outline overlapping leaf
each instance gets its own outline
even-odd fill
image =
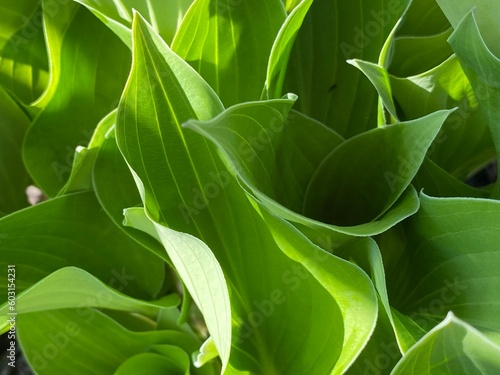
[[[290,59],[290,63],[283,91],[296,93],[299,97],[296,109],[325,124],[347,138],[375,127],[377,122],[377,99],[376,92],[371,84],[363,79],[359,71],[346,64],[347,59],[357,58],[373,62],[378,61],[380,51],[391,31],[409,3],[408,0],[382,1],[358,1],[355,5],[343,1],[315,0],[298,34]]]
[[[256,100],[260,98],[266,79],[266,68],[274,41],[286,16],[285,10],[281,0],[255,0],[251,2],[245,1],[217,0],[196,0],[188,11],[172,44],[172,48],[179,56],[192,65],[205,80],[210,84],[226,106],[250,100]]]
[[[142,14],[167,43],[171,43],[184,15],[191,4],[194,0],[155,0],[146,2],[138,0],[116,0],[103,2],[98,0],[75,0],[89,9],[98,17],[126,44],[131,48],[131,28],[134,9]]]
[[[90,140],[93,131],[101,119],[115,108],[128,71],[129,51],[123,43],[85,8],[78,7],[60,39],[52,41],[52,49],[60,43],[60,57],[56,64],[52,64],[51,70],[60,70],[50,74],[59,78],[52,80],[49,90],[54,92],[27,133],[24,148],[24,159],[29,172],[39,187],[50,196],[56,195],[64,185],[70,174],[76,146],[86,146]]]
[[[107,284],[135,297],[147,299],[154,298],[161,289],[165,273],[163,264],[153,255],[123,234],[101,209],[93,193],[80,193],[54,199],[15,213],[0,220],[0,233],[6,234],[0,244],[1,253],[9,255],[1,257],[0,264],[5,267],[9,264],[15,264],[17,272],[16,291],[21,292],[60,268],[70,266],[75,266],[83,269]],[[7,285],[7,272],[1,276],[3,283],[0,287],[5,296]]]
[[[331,286],[326,290],[318,265],[305,267],[286,256],[289,250],[306,257],[320,251],[298,233],[293,234],[302,240],[300,247],[290,250],[276,244],[274,236],[287,237],[283,229],[272,232],[223,165],[214,147],[194,132],[180,128],[181,123],[192,118],[207,120],[223,110],[217,98],[199,76],[177,57],[138,16],[134,24],[134,65],[125,94],[120,105],[117,128],[117,138],[120,148],[133,171],[147,210],[175,265],[181,270],[185,269],[195,290],[189,290],[193,296],[204,288],[206,272],[212,267],[212,263],[206,264],[207,270],[201,273],[180,263],[189,261],[196,249],[178,241],[178,246],[168,246],[176,236],[184,241],[189,238],[202,247],[200,240],[172,231],[177,230],[195,235],[209,246],[205,251],[208,256],[213,251],[227,281],[232,309],[233,337],[230,368],[245,369],[260,373],[281,369],[288,373],[321,372],[341,371],[353,360],[371,332],[376,315],[372,285],[358,268],[330,255],[329,267],[359,280],[356,284],[359,295],[355,302],[346,300],[341,293],[354,294],[353,284],[338,279],[334,271],[326,278]],[[217,333],[217,324],[227,324],[217,318],[224,317],[221,304],[216,306],[213,314],[209,309],[211,295],[203,292],[202,310],[211,334]],[[213,339],[226,366],[227,360],[226,346],[229,331]],[[300,329],[304,322],[322,316],[330,316],[327,326],[308,326],[307,330]],[[356,320],[362,305],[368,319]],[[341,347],[344,339],[354,343],[350,349]],[[314,344],[319,342],[330,350],[318,350]],[[292,358],[287,355],[290,351],[300,353]],[[208,293],[221,293],[216,288]],[[346,318],[341,318],[341,311],[345,311]]]
[[[0,88],[0,110],[1,114],[0,121],[0,217],[25,207],[29,204],[25,191],[30,182],[30,178],[22,162],[22,142],[29,125],[30,121],[28,116],[10,96],[4,90]]]

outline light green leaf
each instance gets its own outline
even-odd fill
[[[57,310],[18,315],[17,320],[18,337],[24,353],[31,367],[39,375],[67,375],[69,367],[72,374],[79,375],[106,375],[114,373],[128,359],[136,355],[150,350],[158,352],[155,348],[160,347],[166,350],[165,345],[179,347],[187,353],[193,352],[199,345],[199,340],[186,333],[178,331],[163,331],[131,332],[101,312],[89,308],[84,315],[79,309]],[[192,374],[215,374],[209,367],[199,370],[192,368]],[[170,354],[174,357],[178,356],[180,350],[176,349]]]
[[[84,7],[79,7],[64,33],[61,41],[55,40],[55,44],[60,43],[60,51],[61,55],[59,63],[50,67],[52,71],[60,68],[60,72],[51,72],[51,76],[58,76],[58,80],[52,80],[49,89],[55,90],[27,133],[23,151],[25,163],[31,175],[39,187],[50,196],[56,195],[63,186],[70,175],[75,147],[87,145],[95,128],[104,116],[115,108],[126,78],[129,66],[130,52],[119,39],[88,11]]]
[[[139,313],[155,319],[159,309],[176,307],[180,302],[180,298],[174,294],[163,297],[159,300],[150,302],[143,301],[129,297],[117,291],[117,285],[112,285],[116,288],[111,288],[87,272],[75,267],[66,267],[56,271],[17,295],[15,310],[18,314],[69,308],[82,308],[89,307],[104,308]],[[0,314],[4,315],[10,311],[10,304],[6,303],[0,307]]]
[[[490,44],[486,45],[491,32],[500,32],[496,21],[492,22],[492,11],[499,8],[500,4],[493,1],[484,1],[477,9],[477,15],[473,12],[469,13],[457,27],[450,39],[450,43],[458,57],[466,75],[472,85],[476,97],[479,103],[479,110],[486,120],[495,145],[497,161],[500,161],[500,81],[497,74],[500,67],[499,51]],[[498,178],[491,196],[500,198],[500,181]],[[494,46],[497,46],[498,39],[496,37]],[[487,24],[477,22],[488,20]],[[497,52],[497,57],[492,53]]]
[[[422,329],[429,330],[450,311],[468,323],[494,338],[500,330],[500,325],[497,318],[500,313],[497,302],[500,297],[498,286],[499,277],[496,266],[500,260],[500,253],[498,246],[500,239],[500,230],[497,224],[500,220],[500,202],[486,199],[458,198],[434,198],[421,194],[421,210],[404,223],[405,237],[404,246],[400,247],[399,261],[387,271],[389,294],[394,307],[414,320]]]
[[[43,93],[47,86],[49,77],[48,70],[48,58],[44,39],[42,10],[38,1],[29,0],[16,2],[17,4],[1,11],[0,21],[3,32],[0,32],[0,40],[5,36],[9,35],[11,31],[16,30],[14,34],[10,36],[8,40],[0,41],[0,84],[26,104],[33,102]],[[18,29],[12,23],[18,24],[22,23],[24,25]],[[16,10],[24,12],[13,17]]]
[[[231,344],[231,309],[226,281],[220,265],[210,249],[201,241],[197,238],[188,234],[177,232],[154,222],[157,232],[173,264],[197,305],[202,312],[209,331],[220,354],[223,364],[228,363]]]
[[[108,285],[136,298],[147,299],[155,298],[161,290],[165,274],[164,265],[158,258],[123,234],[101,209],[93,193],[79,193],[54,199],[15,213],[0,220],[0,233],[7,235],[0,241],[0,250],[4,255],[0,261],[0,266],[6,268],[8,264],[16,265],[16,289],[18,294],[58,269],[69,266],[76,266],[90,273]],[[1,283],[0,288],[1,294],[6,296],[7,282],[7,272],[0,275]]]
[[[327,156],[343,145],[342,138],[315,121],[294,111],[286,118],[291,102],[289,98],[269,101],[244,103],[230,108],[212,120],[205,122],[190,121],[185,125],[208,137],[226,154],[233,170],[241,180],[248,191],[274,213],[294,223],[314,242],[322,245],[326,242],[339,244],[349,239],[346,235],[365,236],[380,233],[416,211],[418,207],[418,199],[414,191],[410,189],[403,195],[396,205],[377,221],[349,227],[329,225],[302,215],[308,186]],[[391,179],[383,184],[393,183],[395,180],[391,174]],[[386,177],[382,171],[382,178]],[[318,206],[324,205],[322,201]],[[332,248],[326,247],[331,252]]]
[[[343,341],[340,347],[340,355],[333,369],[327,373],[336,374],[342,374],[354,361],[366,344],[367,340],[371,335],[375,326],[378,309],[375,290],[367,275],[352,264],[342,259],[328,253],[313,245],[295,228],[288,223],[264,210],[260,211],[269,226],[275,240],[284,253],[293,260],[301,264],[309,271],[337,302],[343,317],[344,330]],[[352,285],[356,285],[356,292],[352,290]],[[346,280],[351,282],[345,285]]]
[[[78,146],[75,152],[73,163],[68,181],[62,189],[59,195],[63,195],[72,192],[82,190],[92,190],[92,171],[100,148],[104,142],[106,135],[112,128],[115,124],[116,120],[116,110],[114,110],[103,119],[97,126],[91,138],[87,147]]]
[[[312,3],[312,0],[293,0],[286,3],[287,12],[290,13],[281,27],[273,45],[270,55],[267,70],[267,74],[265,86],[267,99],[276,98],[280,97],[290,54],[297,34],[308,11]]]
[[[90,0],[74,0],[89,9],[98,17],[126,44],[131,48],[131,28],[134,9],[142,14],[167,43],[171,43],[184,15],[191,4],[194,0],[154,0],[150,1],[132,0],[114,0],[110,1]]]
[[[221,99],[224,105],[228,106],[250,100],[256,100],[260,98],[266,79],[266,71],[270,53],[277,34],[286,17],[286,13],[281,0],[265,0],[241,1],[217,0],[195,0],[185,17],[178,31],[172,44],[172,49],[181,57],[197,70],[200,75],[208,82]]]
[[[331,152],[318,168],[309,185],[304,204],[304,214],[321,221],[337,225],[350,226],[366,223],[378,218],[390,208],[407,188],[418,170],[431,143],[450,111],[440,111],[417,120],[383,127],[364,133],[345,142]]]
[[[211,335],[203,344],[198,352],[193,354],[193,362],[196,367],[201,367],[205,364],[218,356],[218,352]]]
[[[423,339],[413,346],[390,374],[399,375],[450,374],[464,373],[469,374],[494,374],[500,371],[500,347],[494,344],[478,331],[450,313],[445,320],[428,333]]]
[[[138,354],[127,359],[117,370],[114,374],[117,375],[158,375],[162,374],[181,375],[189,375],[189,359],[186,354],[186,353],[179,349],[179,353],[175,353],[176,355],[171,358],[155,353],[144,353]],[[177,349],[176,347],[172,347],[172,349]]]
[[[30,178],[22,162],[22,143],[26,132],[30,124],[30,121],[26,114],[18,105],[4,90],[0,88],[0,196],[0,217],[28,206],[28,202],[25,190],[28,186],[30,182]]]
[[[474,170],[480,167],[493,158],[494,154],[492,139],[487,127],[487,121],[480,109],[475,95],[469,82],[456,57],[453,56],[437,67],[420,75],[406,78],[391,78],[392,92],[402,111],[402,115],[405,120],[415,119],[426,115],[440,109],[457,107],[457,109],[445,122],[441,131],[428,154],[429,158],[445,170],[462,181]]]
[[[190,119],[208,120],[223,110],[218,99],[201,77],[171,51],[142,19],[137,17],[134,23],[134,64],[127,88],[119,107],[117,127],[117,142],[134,174],[148,214],[161,234],[165,245],[176,257],[189,259],[193,250],[207,258],[211,251],[220,265],[229,290],[232,322],[232,345],[229,365],[215,336],[214,340],[224,366],[231,373],[235,368],[244,372],[263,373],[284,372],[288,374],[323,373],[340,372],[351,363],[368,338],[376,318],[376,307],[371,283],[357,267],[331,255],[331,265],[350,275],[348,281],[335,279],[335,274],[323,276],[317,264],[307,268],[289,257],[289,252],[296,251],[302,257],[321,251],[294,229],[294,237],[301,238],[297,249],[286,249],[279,246],[265,221],[227,170],[217,154],[216,148],[202,137],[180,125]],[[179,264],[171,257],[175,265],[190,272],[190,283],[207,298],[204,274]],[[339,285],[340,294],[350,292],[354,300],[336,299],[335,284]],[[360,297],[355,293],[360,286],[350,280],[364,280]],[[352,349],[342,350],[343,339],[353,342]],[[346,328],[341,311],[349,311],[349,324]],[[323,285],[322,277],[329,277],[332,285],[327,290]],[[366,310],[368,320],[357,320],[358,312]],[[314,319],[327,320],[322,326],[308,324]],[[218,322],[212,313],[204,319]],[[209,291],[210,295],[222,292],[220,288]],[[180,241],[176,247],[169,245],[174,239]],[[230,332],[225,332],[224,340],[228,340]],[[280,237],[287,237],[289,232],[283,232]],[[365,301],[373,302],[367,309]],[[291,357],[289,352],[298,353]]]
[[[360,60],[354,59],[347,62],[356,67],[364,73],[376,89],[384,105],[394,120],[389,122],[399,121],[397,112],[394,103],[392,99],[392,95],[389,75],[384,68],[376,64]],[[379,126],[386,124],[386,117],[382,107],[379,110],[379,119],[384,120],[379,122]]]

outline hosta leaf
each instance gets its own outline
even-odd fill
[[[25,207],[29,205],[25,191],[30,182],[30,178],[22,162],[22,142],[30,123],[28,116],[22,110],[18,105],[4,90],[0,88],[0,111],[1,115],[0,120],[0,217]]]
[[[156,314],[160,308],[171,308],[177,306],[181,300],[174,294],[164,297],[156,301],[148,302],[135,299],[127,296],[108,286],[87,272],[75,267],[66,267],[54,272],[23,292],[18,294],[15,307],[15,311],[20,314],[42,311],[70,308],[81,308],[90,307],[110,309],[133,312],[156,318]],[[10,311],[9,304],[5,303],[0,309],[0,314],[4,315]]]
[[[30,366],[39,374],[62,375],[67,374],[70,367],[72,374],[79,375],[89,374],[104,375],[113,373],[131,357],[149,351],[155,352],[155,347],[176,346],[189,353],[197,349],[199,342],[196,338],[186,333],[178,331],[164,331],[132,332],[126,329],[109,317],[94,309],[89,308],[84,311],[77,309],[58,310],[17,315],[17,327],[19,340]],[[214,374],[209,365],[201,369],[190,368],[193,374]],[[174,348],[170,356],[178,356],[179,350]]]
[[[281,0],[255,0],[251,2],[245,1],[219,0],[196,0],[188,11],[172,44],[172,49],[181,57],[196,69],[200,74],[214,89],[226,106],[250,100],[256,100],[260,98],[266,79],[266,70],[269,57],[276,36],[286,16],[285,10]]]
[[[0,51],[11,40],[12,36],[26,24],[27,18],[35,12],[38,6],[39,0],[21,0],[15,2],[2,4],[1,8],[1,21],[2,27],[0,31]]]
[[[474,188],[455,178],[440,167],[427,157],[426,156],[417,174],[412,181],[412,185],[419,191],[423,189],[426,194],[437,197],[463,197],[486,198],[490,195],[487,191]]]
[[[398,115],[394,103],[392,99],[392,95],[389,75],[384,68],[376,64],[365,61],[355,59],[353,60],[348,60],[348,62],[363,72],[376,89],[381,99],[387,110],[394,120],[398,121]],[[379,125],[383,125],[386,123],[385,118],[385,114],[382,107],[379,111]]]
[[[451,44],[473,88],[479,104],[479,110],[486,120],[490,130],[495,145],[497,161],[500,161],[500,130],[499,126],[500,112],[500,81],[497,74],[500,67],[500,52],[497,47],[498,38],[493,40],[487,38],[493,38],[500,30],[492,18],[492,12],[499,8],[499,3],[492,1],[485,1],[477,9],[477,17],[474,12],[469,13],[457,27],[450,39]],[[492,196],[500,198],[500,181],[498,178]],[[477,27],[482,26],[481,30]],[[493,52],[497,53],[496,57]]]
[[[365,236],[380,233],[416,211],[418,207],[418,198],[413,190],[408,190],[394,208],[378,221],[350,227],[332,226],[302,215],[307,196],[307,189],[324,159],[342,144],[342,138],[319,123],[296,112],[292,112],[285,118],[292,101],[291,98],[261,102],[246,103],[232,107],[212,120],[205,122],[190,121],[186,125],[209,138],[223,150],[231,163],[231,167],[244,184],[248,191],[274,213],[294,223],[317,244],[319,237],[324,238],[319,242],[346,242],[346,234],[357,236]]]
[[[493,145],[485,117],[478,106],[477,101],[471,86],[460,65],[455,57],[451,57],[439,66],[420,75],[406,78],[392,78],[391,81],[393,94],[403,113],[404,119],[414,119],[428,114],[440,109],[458,107],[456,111],[445,122],[428,155],[434,162],[454,176],[463,181],[467,175],[494,157]]]
[[[17,273],[16,282],[17,293],[21,292],[60,268],[70,266],[82,268],[110,286],[137,298],[150,299],[155,297],[161,289],[164,277],[164,266],[155,255],[151,254],[126,236],[113,224],[102,210],[92,193],[80,193],[53,199],[0,219],[0,233],[5,234],[0,244],[0,249],[6,256],[2,257],[0,264],[5,267],[9,264],[15,264]],[[6,273],[1,276],[3,284],[0,289],[5,296],[7,286]]]
[[[202,312],[209,331],[213,339],[224,365],[228,362],[231,343],[231,310],[227,285],[223,273],[217,260],[209,248],[199,239],[191,235],[175,231],[155,223],[155,227],[159,236],[177,271],[198,306]]]
[[[288,61],[295,38],[312,3],[312,0],[299,0],[286,3],[287,11],[291,12],[281,27],[272,48],[269,59],[267,70],[266,84],[265,85],[267,99],[277,98],[281,95],[283,83],[285,77]],[[296,4],[291,4],[295,2]]]
[[[451,26],[449,29],[436,35],[415,37],[417,36],[400,37],[394,38],[393,53],[388,70],[393,75],[401,77],[406,77],[421,74],[439,65],[449,58],[454,53],[447,41],[452,32]],[[413,0],[412,4],[419,3]]]
[[[413,347],[408,352],[390,374],[394,375],[445,374],[465,373],[470,374],[494,374],[500,370],[500,347],[494,344],[483,335],[471,326],[456,318],[453,314],[449,314],[444,321],[437,326]]]
[[[34,8],[30,9],[23,9],[25,13],[17,15],[20,19],[15,23],[21,21],[25,24],[20,28],[4,43],[0,42],[0,83],[25,103],[29,104],[39,97],[45,89],[48,83],[48,61],[46,48],[44,39],[43,26],[42,10],[38,1],[19,1],[17,6],[21,5],[22,8]],[[4,26],[4,22],[9,23],[6,19],[12,17],[14,10],[10,7],[2,12],[2,29]]]
[[[450,25],[438,4],[436,0],[420,0],[418,1],[411,1],[407,9],[404,13],[401,25],[398,30],[397,35],[404,37],[417,37],[434,35],[439,34],[450,28]]]
[[[92,173],[93,184],[96,195],[102,207],[117,226],[132,238],[150,250],[161,258],[170,263],[170,261],[162,245],[156,240],[142,232],[130,226],[124,226],[124,210],[134,206],[142,205],[142,201],[135,185],[134,180],[126,163],[117,146],[114,131],[110,131],[106,135],[105,139],[98,150]]]
[[[478,26],[481,31],[481,38],[491,51],[498,56],[500,56],[500,47],[497,45],[500,38],[500,27],[497,20],[496,15],[500,14],[500,3],[494,0],[464,0],[457,4],[450,0],[436,0],[452,26],[456,30],[464,18],[470,13],[473,8],[475,8],[475,14]],[[476,31],[475,36],[469,33],[469,37],[475,38],[479,35]],[[480,49],[484,48],[484,45],[476,45]],[[451,44],[456,53],[458,54],[456,48]],[[472,23],[472,20],[467,21]]]
[[[75,191],[92,189],[92,171],[100,148],[104,142],[106,135],[116,123],[116,111],[113,111],[102,120],[97,126],[91,138],[87,147],[80,146],[76,149],[70,174],[67,182],[58,195],[63,195]]]
[[[347,64],[345,60],[356,58],[372,62],[378,61],[380,52],[388,36],[408,4],[409,0],[388,0],[372,1],[358,0],[355,4],[336,0],[315,0],[300,30],[294,45],[284,86],[284,92],[293,92],[299,96],[296,109],[325,124],[347,138],[372,128],[377,125],[377,97],[375,89],[368,81],[363,79],[360,72]]]
[[[206,291],[205,275],[196,268],[187,267],[190,258],[204,250],[205,259],[215,255],[210,262],[211,269],[219,263],[229,290],[232,324],[232,345],[230,361],[227,365],[226,343],[214,336],[214,341],[227,372],[242,371],[257,373],[284,372],[288,374],[331,373],[336,366],[341,372],[352,361],[367,340],[376,317],[376,308],[371,283],[357,267],[331,255],[330,266],[358,281],[355,285],[330,275],[342,291],[336,294],[334,285],[329,289],[324,288],[320,267],[306,268],[288,257],[292,250],[304,257],[320,250],[295,231],[294,235],[302,240],[296,249],[286,249],[284,243],[278,244],[265,221],[227,170],[213,145],[191,130],[182,128],[181,124],[190,119],[208,120],[224,110],[213,92],[200,76],[169,49],[139,15],[134,22],[134,64],[125,93],[119,107],[117,127],[117,142],[134,174],[148,213],[168,250],[180,260],[171,259],[180,270],[186,269],[196,292]],[[352,300],[336,299],[339,294],[350,291],[353,296],[360,287],[364,292]],[[311,325],[306,322],[329,317],[323,326]],[[371,319],[357,320],[358,312],[364,310]],[[342,350],[343,339],[353,341],[352,347]],[[349,311],[349,324],[345,325],[341,310]],[[224,285],[208,291],[215,296],[223,291]],[[208,319],[217,324],[213,312],[205,311]],[[217,315],[222,314],[223,305],[216,305]],[[224,332],[223,340],[228,340],[230,332]],[[174,238],[179,246],[170,246]],[[372,301],[367,309],[365,301]],[[186,259],[186,265],[179,264]]]
[[[98,17],[126,44],[131,48],[131,39],[132,11],[134,9],[142,14],[167,43],[171,42],[180,24],[183,17],[193,0],[154,0],[150,1],[130,0],[114,0],[110,1],[90,0],[75,0],[89,9]]]
[[[496,336],[500,329],[498,318],[498,274],[496,266],[500,260],[498,245],[500,230],[498,223],[500,219],[500,203],[494,200],[462,198],[434,198],[421,194],[421,207],[418,213],[408,220],[404,225],[406,239],[397,264],[388,271],[388,283],[391,301],[399,311],[408,315],[422,328],[428,330],[450,310],[461,319],[481,330],[487,335]]]
[[[24,159],[28,170],[39,187],[50,196],[55,195],[64,185],[69,176],[76,146],[87,146],[95,127],[104,116],[115,108],[120,93],[123,87],[128,70],[129,52],[119,39],[88,11],[80,6],[64,33],[62,40],[52,41],[60,44],[61,51],[60,64],[52,65],[51,69],[60,69],[60,72],[51,72],[52,76],[59,76],[58,80],[52,81],[49,90],[54,90],[53,95],[28,131],[24,146]]]
[[[450,111],[440,111],[414,121],[392,125],[370,131],[348,140],[332,151],[318,168],[310,183],[304,204],[304,214],[327,223],[346,226],[366,223],[377,218],[388,210],[396,201],[408,186],[420,167],[428,148]]]
[[[370,336],[375,326],[377,313],[377,308],[375,291],[367,276],[362,272],[355,272],[352,264],[323,251],[319,248],[314,246],[291,225],[263,210],[263,217],[269,225],[273,235],[281,249],[292,259],[304,265],[307,270],[316,277],[319,282],[338,302],[344,321],[344,335],[339,358],[330,374],[341,373],[350,366],[366,344],[366,337]],[[358,288],[354,294],[351,285],[346,285],[342,282],[349,279]]]
[[[186,353],[181,350],[178,357],[171,358],[155,353],[141,353],[127,359],[117,370],[114,374],[119,375],[129,375],[133,374],[138,375],[164,374],[181,375],[189,375],[189,359],[186,354]]]

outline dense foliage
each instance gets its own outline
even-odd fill
[[[0,4],[0,267],[0,329],[9,339],[2,361],[12,368],[22,351],[34,373],[45,375],[112,374],[298,374],[499,374],[500,365],[500,181],[478,188],[465,183],[471,175],[500,158],[500,5],[497,0],[192,0],[15,0]],[[29,207],[25,191],[32,184],[45,193],[44,202]]]

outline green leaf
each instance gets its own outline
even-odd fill
[[[193,129],[211,139],[227,156],[233,170],[241,180],[248,191],[274,213],[294,223],[316,243],[339,244],[350,239],[345,235],[364,236],[380,233],[418,210],[418,199],[414,191],[409,188],[397,203],[381,220],[350,227],[329,225],[302,215],[308,187],[326,157],[343,145],[342,138],[319,123],[294,111],[286,118],[287,111],[291,104],[291,99],[281,99],[268,101],[244,103],[230,108],[212,120],[205,122],[189,121],[185,126]],[[396,181],[390,175],[391,179],[383,184]],[[328,246],[327,250],[334,250]]]
[[[116,288],[111,288],[87,272],[75,267],[66,267],[56,271],[16,296],[15,312],[19,314],[58,309],[91,307],[111,309],[139,313],[155,319],[159,309],[176,307],[180,302],[179,296],[173,294],[156,301],[148,302],[135,299],[118,292]],[[0,309],[0,315],[12,311],[9,304],[5,303]]]
[[[388,272],[389,295],[394,307],[411,318],[423,329],[428,330],[445,316],[450,310],[460,318],[494,338],[500,330],[498,304],[499,292],[497,287],[499,278],[496,266],[500,260],[500,252],[498,248],[500,232],[496,224],[500,219],[500,203],[494,200],[463,198],[434,198],[421,194],[421,210],[403,224],[406,239],[404,245],[400,247],[399,261]]]
[[[141,353],[127,359],[117,370],[114,374],[117,375],[152,375],[156,374],[189,375],[189,359],[181,349],[179,354],[173,358],[168,358],[162,355],[153,353]],[[187,358],[187,366],[186,363],[186,356]]]
[[[407,37],[419,37],[439,34],[450,28],[450,25],[438,4],[435,0],[419,0],[417,1],[411,1],[407,9],[404,13],[400,27],[397,33],[398,36]]]
[[[196,0],[188,11],[172,44],[172,49],[181,57],[197,70],[200,75],[207,81],[219,96],[224,104],[228,106],[250,100],[256,100],[260,98],[266,79],[266,71],[270,53],[277,34],[286,17],[285,9],[281,0],[255,0],[250,3],[246,1],[214,0]]]
[[[158,234],[173,264],[197,305],[202,312],[208,329],[213,338],[224,367],[228,361],[231,345],[231,309],[226,281],[220,265],[210,249],[199,239],[188,234],[177,232],[154,222]]]
[[[450,313],[445,320],[428,333],[424,338],[411,348],[390,374],[394,375],[443,374],[465,373],[470,374],[494,374],[500,370],[500,347],[494,344],[479,332]]]
[[[154,0],[145,2],[138,0],[116,0],[103,2],[98,0],[74,0],[86,7],[91,11],[99,18],[126,44],[131,48],[131,28],[134,9],[142,14],[167,43],[171,43],[184,15],[191,4],[194,0]]]
[[[362,78],[360,71],[347,64],[345,60],[355,58],[377,63],[382,48],[392,29],[403,13],[409,2],[408,0],[391,0],[371,1],[359,0],[354,3],[335,0],[315,0],[301,27],[293,48],[284,87],[284,92],[292,92],[298,95],[297,110],[325,124],[347,138],[377,126],[377,98],[376,91],[370,83]]]
[[[426,36],[418,36],[398,37],[394,38],[393,53],[389,67],[389,73],[396,76],[403,77],[411,76],[423,73],[439,65],[449,58],[454,53],[447,41],[448,37],[451,35],[452,29],[450,28],[436,35]],[[413,0],[412,4],[417,3]]]
[[[28,202],[25,190],[28,186],[30,182],[30,178],[22,162],[22,142],[31,121],[18,105],[4,90],[0,88],[0,111],[1,115],[0,122],[0,217],[28,206]]]
[[[287,11],[291,12],[281,27],[273,45],[270,55],[267,70],[266,84],[265,85],[267,99],[276,98],[280,97],[290,54],[297,34],[308,11],[312,3],[312,0],[288,1],[286,5]]]
[[[355,59],[353,60],[348,60],[348,62],[363,72],[376,89],[383,103],[394,120],[398,122],[398,115],[394,103],[392,99],[392,95],[389,75],[384,68],[376,64],[360,60]],[[379,110],[379,118],[384,121],[379,121],[379,126],[386,124],[385,118],[385,114],[382,107]]]
[[[30,365],[37,374],[63,375],[68,373],[68,368],[71,368],[71,373],[77,375],[89,374],[104,375],[113,373],[132,356],[152,350],[159,346],[166,350],[165,345],[178,346],[188,353],[193,352],[198,347],[199,343],[197,339],[183,332],[175,331],[165,331],[131,332],[99,311],[89,308],[83,312],[77,309],[58,310],[18,315],[17,320],[18,337],[22,348]],[[170,355],[178,356],[179,351],[175,349]],[[214,374],[208,367],[205,374]],[[192,368],[194,374],[198,374],[197,370]]]
[[[458,4],[450,0],[435,0],[439,5],[454,29],[458,29],[464,18],[471,18],[469,14],[474,7],[475,9],[475,16],[477,24],[477,28],[481,30],[481,39],[485,41],[480,45],[474,47],[484,48],[485,43],[494,55],[500,56],[500,47],[497,45],[500,38],[500,27],[497,20],[496,15],[500,14],[500,3],[494,0],[466,0],[462,1]],[[467,37],[476,38],[479,33],[475,32]],[[453,50],[458,54],[452,42]],[[469,19],[469,23],[473,21]]]
[[[52,65],[51,70],[60,69],[60,72],[51,72],[52,76],[59,76],[58,80],[52,81],[49,90],[54,90],[52,96],[27,133],[23,151],[25,163],[31,175],[39,187],[50,196],[56,195],[63,186],[70,175],[75,148],[79,146],[86,146],[90,140],[93,131],[102,118],[115,108],[129,68],[127,63],[130,59],[130,53],[120,40],[87,10],[81,6],[76,12],[65,32],[60,45],[61,50],[60,65]]]
[[[114,129],[106,134],[105,139],[98,149],[98,153],[93,167],[92,176],[94,189],[99,202],[114,223],[129,236],[140,244],[148,249],[168,263],[171,263],[161,243],[150,236],[130,226],[124,226],[124,210],[134,206],[142,205],[142,201],[136,187],[131,173],[123,157],[120,152],[116,143]]]
[[[376,307],[372,285],[360,269],[330,254],[329,266],[349,275],[349,280],[362,281],[362,294],[353,301],[345,298],[346,293],[355,296],[360,284],[335,278],[336,273],[323,275],[317,261],[311,260],[306,268],[288,256],[294,252],[303,258],[322,251],[285,223],[272,233],[261,215],[226,169],[215,147],[198,134],[180,126],[190,119],[208,120],[223,110],[218,99],[201,77],[171,51],[142,19],[137,17],[134,23],[134,64],[127,88],[119,107],[117,129],[117,142],[134,174],[148,214],[153,221],[176,266],[189,272],[190,283],[208,299],[204,274],[179,263],[174,257],[189,259],[205,248],[203,257],[208,258],[211,251],[220,265],[229,290],[232,324],[232,347],[229,365],[221,348],[225,348],[211,332],[223,363],[230,373],[236,369],[258,373],[286,372],[290,374],[329,373],[335,368],[340,372],[351,363],[368,338],[376,318]],[[277,244],[274,235],[286,238],[291,230],[295,238],[301,238],[299,242]],[[328,320],[325,325],[317,326],[307,323],[315,319]],[[359,311],[365,311],[369,319],[357,320]],[[347,327],[340,311],[349,311]],[[342,349],[343,340],[354,343],[350,348]],[[210,295],[221,293],[220,287],[209,291]],[[212,311],[206,317],[215,321]],[[169,245],[174,238],[179,246]],[[228,340],[229,332],[225,332],[224,340]],[[367,309],[366,300],[371,302]],[[296,243],[297,249],[290,248]]]
[[[427,157],[426,156],[417,174],[412,181],[412,185],[419,191],[424,190],[426,194],[436,197],[462,197],[485,198],[489,197],[490,194],[486,191],[474,188],[455,178],[440,167]]]
[[[26,289],[58,269],[69,266],[75,266],[83,269],[107,284],[136,298],[149,299],[155,298],[161,289],[165,275],[164,264],[155,256],[123,234],[101,209],[93,193],[79,193],[54,199],[15,213],[0,220],[0,233],[7,235],[0,242],[0,251],[5,254],[0,261],[0,266],[5,267],[9,264],[17,265],[16,289],[18,293]],[[7,283],[5,272],[0,278],[2,282],[0,289],[2,295],[6,295]]]
[[[288,223],[263,210],[262,214],[272,233],[278,245],[290,258],[301,264],[309,271],[337,302],[343,317],[343,341],[340,346],[340,354],[334,368],[328,373],[335,374],[343,373],[353,362],[365,345],[375,326],[377,314],[376,294],[373,285],[369,280],[366,274],[352,264],[340,258],[334,256],[313,245],[296,229]],[[352,285],[356,285],[356,292],[353,296]],[[351,285],[344,284],[346,280],[350,281]]]
[[[393,205],[409,185],[419,168],[431,143],[450,111],[440,111],[417,120],[383,127],[364,133],[345,142],[331,152],[318,168],[310,183],[304,204],[304,213],[308,216],[327,223],[348,226],[363,224],[378,218]]]
[[[22,101],[27,104],[31,103],[41,95],[47,86],[49,77],[48,70],[48,60],[43,30],[43,25],[42,10],[38,1],[19,1],[16,6],[17,10],[23,10],[22,14],[17,15],[15,24],[22,22],[24,25],[18,29],[8,40],[0,43],[0,84],[11,92]],[[11,6],[7,9],[3,9],[1,22],[4,36],[9,27],[5,30],[4,22],[14,21],[11,17],[13,16],[15,8]]]
[[[428,154],[429,158],[445,170],[462,181],[472,172],[483,165],[494,157],[494,150],[490,132],[488,130],[487,121],[478,104],[476,97],[468,80],[457,59],[453,56],[437,67],[420,75],[406,78],[396,78],[392,77],[391,81],[393,94],[402,111],[403,118],[407,120],[418,118],[440,109],[457,107],[456,111],[446,120],[441,131]]]
[[[500,66],[500,60],[496,57],[500,54],[491,44],[486,45],[491,32],[500,32],[497,24],[492,22],[490,11],[497,9],[499,5],[491,1],[485,1],[477,10],[477,15],[473,12],[469,13],[457,27],[450,39],[450,43],[458,58],[474,90],[475,95],[479,103],[479,110],[486,120],[495,145],[497,162],[500,160],[500,130],[499,126],[500,112],[500,81],[497,77],[497,73]],[[491,196],[500,198],[500,181],[498,178]],[[497,52],[497,56],[492,53]],[[484,22],[478,25],[480,21]]]
[[[71,192],[83,190],[92,190],[92,173],[95,161],[97,157],[100,148],[104,142],[106,135],[112,128],[115,124],[116,120],[116,110],[105,117],[97,126],[91,138],[87,147],[78,146],[76,150],[69,178],[59,195],[63,195]]]

